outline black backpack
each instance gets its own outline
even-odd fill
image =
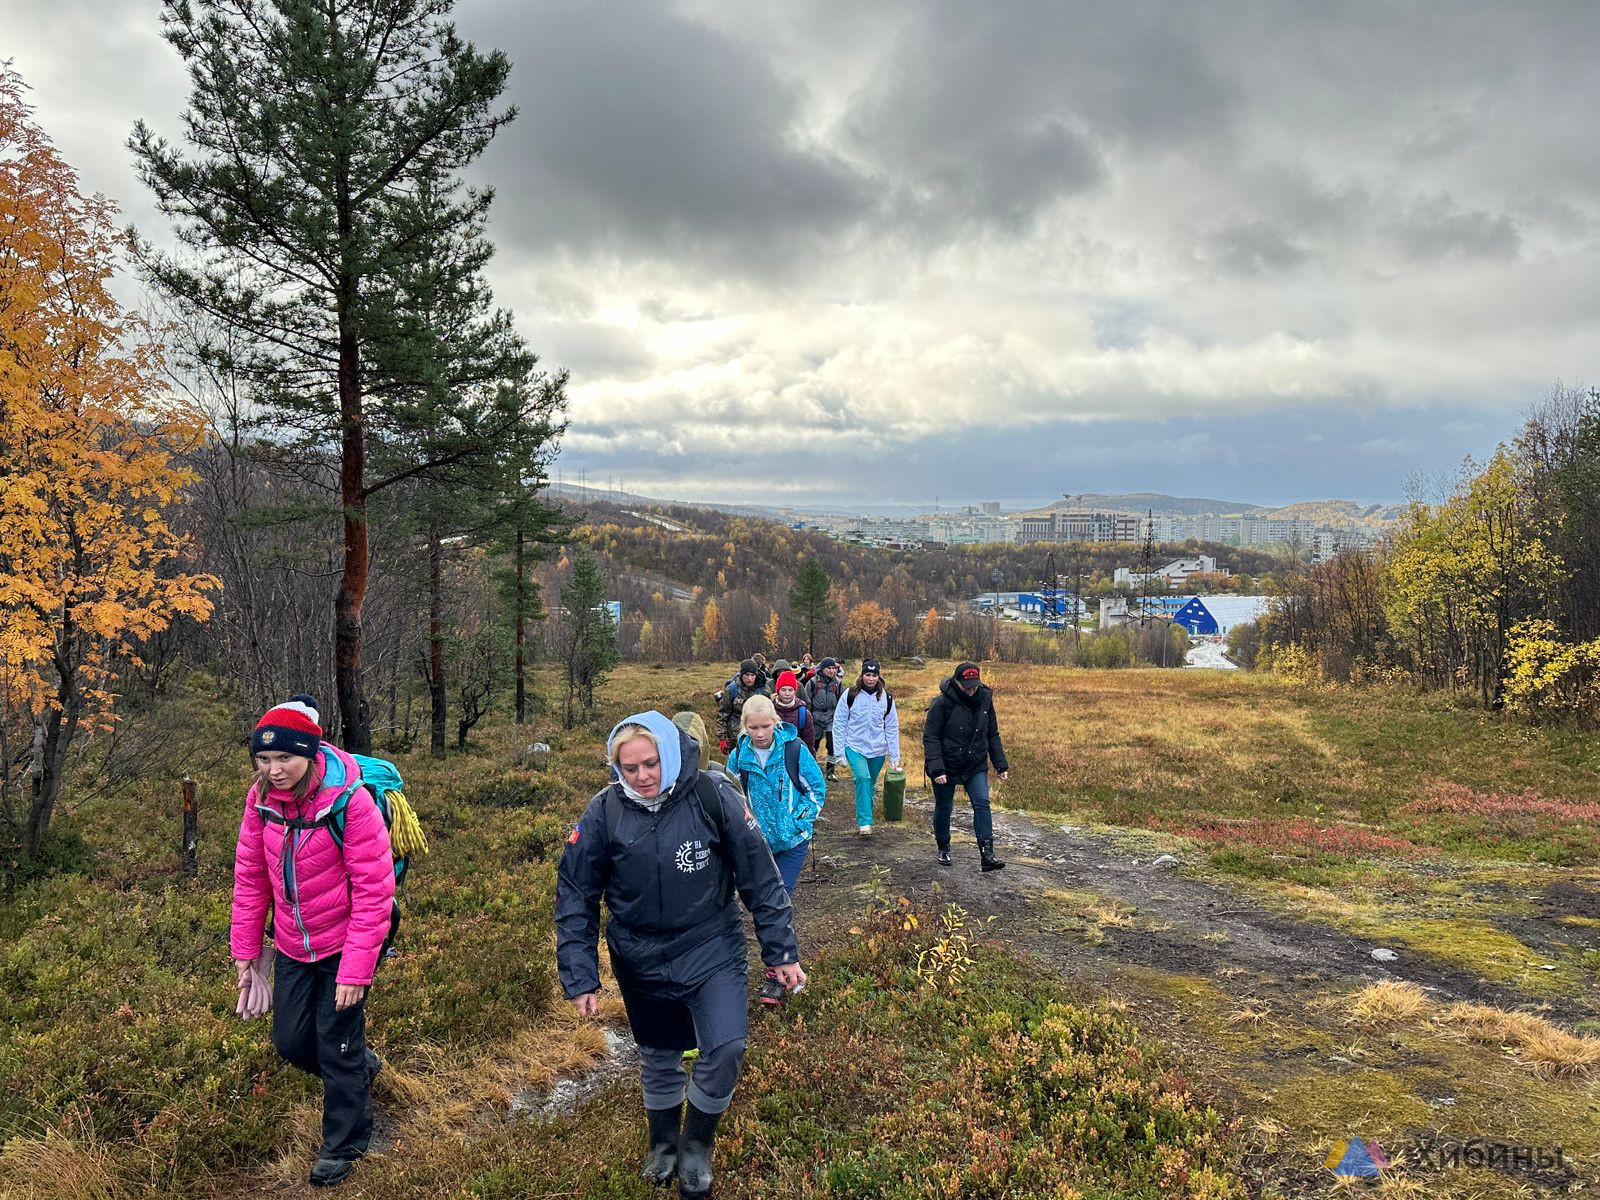
[[[853,710],[853,703],[860,689],[853,685],[843,693],[842,700],[848,712]],[[887,701],[881,721],[886,725],[887,716],[893,709],[895,701],[892,693],[885,689]]]
[[[705,770],[698,773],[694,790],[703,815],[720,840],[724,837],[721,799],[716,790],[715,782]],[[615,841],[616,830],[621,818],[623,793],[620,783],[616,783],[606,789],[603,802],[606,839],[608,847]]]
[[[796,791],[805,796],[810,796],[810,790],[803,781],[800,770],[800,751],[802,743],[796,738],[786,742],[784,749],[784,763],[786,771]],[[742,769],[739,774],[739,780],[746,795],[750,795],[749,772]]]

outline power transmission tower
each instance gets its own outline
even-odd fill
[[[1075,576],[1073,620],[1075,654],[1081,653],[1081,618],[1083,614],[1082,589],[1082,546],[1075,546],[1073,552],[1074,572]]]
[[[1143,592],[1140,608],[1143,615],[1149,616],[1150,589],[1153,572],[1154,542],[1153,510],[1148,510],[1141,559],[1141,581]]]
[[[1052,616],[1058,596],[1058,579],[1055,568],[1055,557],[1053,549],[1046,552],[1045,562],[1044,583],[1040,590],[1040,621],[1041,625],[1045,624],[1044,603],[1047,597],[1052,607]]]

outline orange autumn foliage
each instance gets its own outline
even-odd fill
[[[82,196],[75,173],[36,124],[19,75],[0,65],[0,699],[12,713],[45,721],[59,750],[79,728],[104,726],[112,716],[117,665],[137,659],[140,646],[180,615],[209,616],[214,579],[181,570],[188,540],[171,528],[165,513],[195,476],[174,457],[201,438],[199,415],[162,390],[160,349],[153,330],[139,314],[125,311],[108,290],[122,242],[114,205],[102,196]]]
[[[867,601],[856,605],[850,610],[846,619],[844,631],[846,639],[863,655],[875,654],[891,632],[899,625],[894,615],[876,601]]]

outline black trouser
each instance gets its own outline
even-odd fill
[[[319,1158],[352,1159],[362,1156],[368,1148],[373,1122],[370,1081],[366,1052],[364,1001],[341,1012],[335,1010],[336,978],[340,959],[338,955],[312,963],[302,963],[278,952],[275,962],[273,1040],[278,1052],[295,1067],[321,1078],[324,1085],[323,1141]]]

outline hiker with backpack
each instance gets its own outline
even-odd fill
[[[735,776],[730,773],[725,765],[717,763],[712,759],[705,722],[699,714],[691,710],[685,710],[674,714],[672,719],[674,724],[694,741],[700,753],[701,770],[721,777],[738,786],[739,782]]]
[[[752,695],[769,695],[765,688],[765,676],[755,658],[743,660],[740,666],[739,673],[714,695],[718,708],[719,741],[718,750],[726,755],[739,737],[739,716],[743,705]]]
[[[803,682],[802,691],[815,731],[814,751],[826,747],[825,779],[835,779],[836,766],[844,761],[843,755],[838,751],[835,740],[834,725],[837,709],[843,694],[839,665],[834,658],[823,658],[810,682]]]
[[[238,979],[240,1015],[252,1017],[273,1009],[272,1039],[279,1053],[294,1066],[323,1080],[323,1141],[309,1178],[311,1186],[328,1187],[343,1183],[370,1143],[373,1120],[371,1089],[382,1063],[365,1038],[365,999],[394,919],[396,872],[389,828],[373,793],[363,786],[357,759],[323,740],[314,699],[301,694],[264,714],[249,742],[257,772],[246,798],[236,850],[230,944]],[[274,945],[263,945],[270,909]]]
[[[834,730],[853,776],[858,836],[870,836],[872,831],[874,792],[878,776],[886,759],[894,771],[900,768],[899,720],[893,697],[882,678],[878,661],[870,658],[864,661],[858,679],[845,694],[834,721]]]
[[[945,682],[927,710],[923,739],[926,773],[932,782],[934,801],[933,822],[939,865],[950,866],[950,825],[957,785],[964,787],[973,811],[973,825],[983,872],[1001,869],[1006,865],[994,853],[988,767],[992,761],[1000,779],[1008,779],[1008,763],[1000,738],[991,689],[982,683],[980,669],[974,662],[962,662]]]
[[[825,802],[826,784],[815,758],[790,723],[783,722],[773,702],[757,696],[745,704],[742,716],[742,735],[728,762],[728,769],[739,778],[749,805],[758,821],[791,901],[811,844],[814,823]],[[769,967],[759,995],[760,1002],[771,1005],[782,1003],[787,991]]]
[[[717,1126],[732,1097],[742,1065],[748,1028],[748,973],[744,931],[735,892],[753,916],[763,961],[791,991],[805,985],[788,897],[759,824],[735,786],[699,770],[700,752],[695,740],[660,713],[644,711],[614,727],[606,744],[614,780],[593,797],[568,839],[558,870],[555,912],[558,972],[564,993],[581,1017],[597,1016],[601,984],[597,946],[601,900],[609,913],[605,933],[612,967],[641,1056],[641,1074],[650,1148],[641,1174],[662,1186],[678,1175],[680,1197],[708,1197],[712,1183],[711,1154]],[[699,1051],[686,1086],[682,1055]]]
[[[775,692],[772,701],[778,720],[794,727],[801,741],[814,754],[816,746],[816,736],[813,719],[807,705],[800,699],[798,679],[792,670],[786,670],[777,675]]]

